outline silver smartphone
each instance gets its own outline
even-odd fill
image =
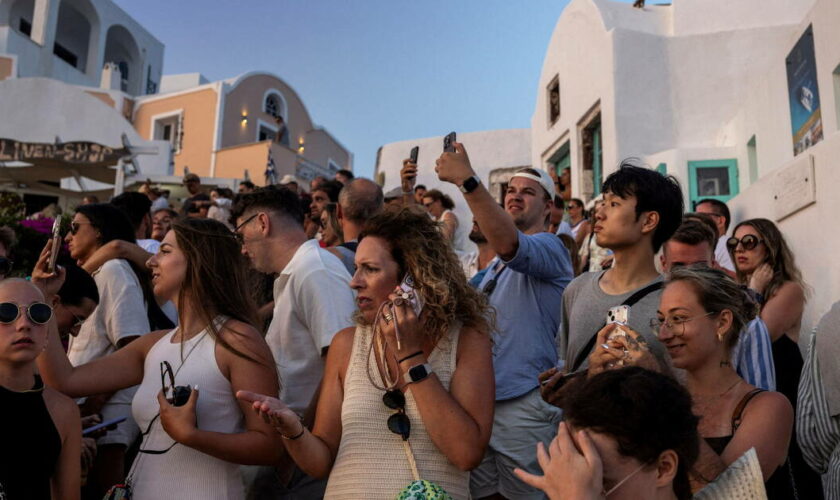
[[[402,291],[407,293],[409,297],[408,300],[417,316],[419,317],[423,308],[423,301],[416,289],[413,279],[409,274],[406,274],[399,286]]]
[[[610,308],[607,314],[606,321],[607,324],[615,323],[619,325],[627,325],[629,316],[630,307],[626,305],[621,305]],[[608,337],[607,340],[611,340],[618,336],[627,336],[626,331],[620,327],[613,330]]]
[[[48,264],[48,272],[54,274],[59,250],[61,246],[61,237],[60,232],[61,220],[57,217],[54,222],[52,229],[52,241],[51,252]]]

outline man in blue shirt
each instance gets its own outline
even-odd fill
[[[574,276],[569,253],[557,237],[545,231],[553,202],[554,183],[546,171],[523,167],[510,180],[502,209],[474,173],[463,145],[456,143],[454,153],[443,153],[436,163],[436,171],[440,179],[459,186],[479,226],[497,255],[479,286],[496,310],[496,331],[494,335],[494,364],[496,387],[496,400],[493,433],[483,463],[471,472],[471,494],[478,499],[500,494],[510,499],[545,498],[543,493],[525,484],[512,474],[515,467],[540,474],[534,445],[538,440],[548,444],[555,434],[561,412],[541,400],[537,375],[556,364],[555,336],[560,320],[560,307],[563,291]]]

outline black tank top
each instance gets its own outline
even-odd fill
[[[0,386],[0,456],[0,490],[8,500],[27,499],[25,500],[51,499],[50,478],[55,472],[61,449],[61,438],[52,420],[43,398],[44,384],[36,374],[33,389],[22,392],[14,392]]]
[[[794,484],[790,475],[789,462],[787,462],[774,471],[770,478],[765,482],[765,486],[768,500],[792,500],[796,498],[795,489]],[[732,434],[725,436],[704,438],[707,444],[720,456],[733,437],[741,422],[743,411],[752,398],[765,390],[761,389],[754,389],[745,395],[733,411],[731,422]]]

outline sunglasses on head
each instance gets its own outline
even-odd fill
[[[731,251],[734,251],[740,243],[745,250],[752,250],[758,246],[758,244],[763,243],[763,240],[752,234],[748,234],[741,238],[740,240],[734,236],[729,238],[726,243],[727,248]]]
[[[13,265],[13,261],[5,257],[0,257],[0,275],[4,276],[8,276],[11,272]]]
[[[398,389],[393,389],[386,392],[383,396],[383,402],[388,408],[397,410],[397,413],[392,414],[387,421],[387,426],[389,430],[395,434],[400,435],[404,441],[407,441],[410,435],[410,421],[408,417],[405,413],[405,406],[406,402],[405,397],[402,391]]]
[[[21,305],[11,302],[4,302],[0,304],[0,323],[5,324],[9,324],[17,320],[20,316],[21,310],[25,310],[28,317],[33,323],[41,325],[48,323],[52,317],[53,311],[51,307],[45,303],[37,302],[31,304],[27,306]]]

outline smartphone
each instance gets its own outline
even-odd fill
[[[629,316],[630,307],[626,305],[621,305],[610,308],[607,314],[606,323],[608,324],[615,323],[619,325],[627,325]],[[613,330],[608,337],[607,340],[611,340],[618,336],[626,336],[627,334],[622,328],[618,327]]]
[[[448,135],[444,137],[443,144],[443,152],[449,152],[454,153],[455,151],[454,143],[456,142],[456,133],[453,131],[448,134]]]
[[[411,149],[409,160],[416,165],[418,157],[419,151],[419,146],[416,146]]]
[[[416,289],[413,279],[409,274],[406,274],[400,285],[401,290],[409,294],[409,298],[408,300],[412,307],[415,313],[418,318],[423,308],[423,301]]]
[[[127,416],[123,416],[108,420],[93,426],[87,428],[82,431],[82,435],[85,436],[95,432],[109,427],[114,426],[126,420]]]
[[[61,220],[57,217],[54,222],[52,229],[52,244],[50,257],[48,263],[48,272],[51,273],[55,272],[57,258],[61,243],[61,239],[60,230]]]

